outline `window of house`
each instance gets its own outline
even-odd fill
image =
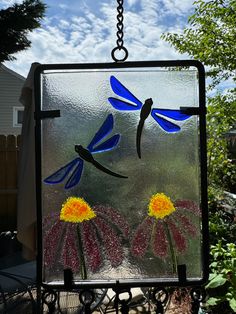
[[[13,107],[13,127],[20,127],[22,126],[23,118],[24,107]]]

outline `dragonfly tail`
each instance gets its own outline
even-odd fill
[[[139,158],[141,159],[141,137],[144,124],[145,120],[140,119],[137,129],[136,138],[136,147],[137,153]]]
[[[129,178],[126,176],[124,176],[111,171],[111,170],[108,169],[103,166],[95,160],[93,160],[92,164],[98,169],[106,173],[115,177],[124,178]]]

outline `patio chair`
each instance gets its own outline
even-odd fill
[[[35,313],[34,309],[36,304],[32,294],[31,287],[36,286],[36,261],[30,262],[26,261],[22,256],[22,246],[18,241],[16,237],[17,233],[16,231],[6,231],[0,233],[0,305],[0,313]],[[30,308],[30,312],[25,311],[25,306],[31,307]],[[29,301],[32,304],[29,306]]]
[[[30,302],[31,304],[31,309],[29,313],[35,313],[36,306],[36,302],[33,296],[31,289],[36,286],[36,263],[37,262],[33,261],[0,270],[0,312],[5,314],[11,313],[22,312],[19,307],[25,305]]]

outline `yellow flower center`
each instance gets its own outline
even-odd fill
[[[92,209],[86,201],[82,198],[73,197],[69,197],[62,206],[62,208],[60,214],[60,220],[64,220],[63,221],[76,223],[81,222],[85,220],[89,220],[95,217],[96,217],[96,215]]]
[[[176,210],[176,209],[173,204],[169,197],[168,197],[163,193],[158,193],[154,195],[151,198],[148,208],[149,209],[148,214],[149,216],[153,216],[157,219],[162,219],[167,216],[169,215]]]

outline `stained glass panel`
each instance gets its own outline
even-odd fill
[[[173,283],[179,280],[178,265],[186,265],[186,276],[188,281],[197,281],[203,279],[204,257],[202,224],[206,202],[202,196],[202,169],[201,140],[199,123],[203,104],[199,104],[199,69],[193,66],[189,68],[145,66],[134,68],[74,68],[42,69],[38,75],[39,101],[39,113],[59,109],[61,117],[40,118],[41,162],[40,182],[42,222],[42,280],[46,283],[63,283],[63,269],[72,269],[74,281],[98,282],[140,282],[145,279],[148,283],[163,281]]]

